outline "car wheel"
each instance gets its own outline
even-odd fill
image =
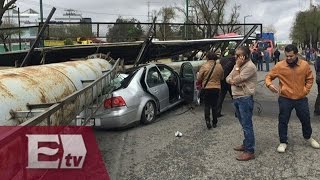
[[[156,114],[156,110],[155,105],[152,101],[148,101],[144,107],[142,113],[141,120],[143,124],[148,124],[155,120]]]

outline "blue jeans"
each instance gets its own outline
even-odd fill
[[[269,70],[269,66],[270,60],[268,58],[266,61],[265,59],[266,69],[267,73]]]
[[[262,59],[258,59],[258,71],[263,71],[263,60]]]
[[[280,96],[278,99],[279,107],[279,118],[278,131],[279,135],[280,143],[287,143],[288,139],[287,135],[288,125],[292,110],[294,109],[296,110],[296,114],[302,125],[303,138],[308,139],[311,137],[312,131],[310,119],[310,115],[307,97],[300,99],[296,100],[290,99],[283,97]]]
[[[246,97],[235,98],[233,101],[236,113],[237,116],[239,120],[243,130],[244,136],[243,144],[245,148],[245,151],[250,153],[254,153],[255,143],[255,139],[254,134],[252,121],[253,109],[254,102],[253,101],[253,96],[244,96]]]

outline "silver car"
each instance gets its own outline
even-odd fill
[[[149,64],[131,68],[113,80],[113,85],[115,89],[110,97],[104,101],[104,106],[96,113],[94,126],[104,128],[113,128],[126,127],[136,122],[140,122],[144,124],[148,124],[154,121],[156,117],[156,115],[169,109],[183,101],[190,102],[195,102],[198,94],[195,83],[195,73],[193,67],[190,62],[184,62],[180,68],[180,73],[178,73],[168,66],[163,64]]]

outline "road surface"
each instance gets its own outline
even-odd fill
[[[313,149],[305,142],[302,136],[301,125],[293,111],[288,131],[289,143],[286,153],[282,154],[275,152],[278,145],[277,119],[278,113],[277,97],[266,89],[261,81],[258,86],[255,98],[255,107],[253,120],[256,139],[256,159],[246,162],[240,162],[235,159],[237,153],[232,148],[242,143],[243,135],[239,122],[234,116],[231,100],[228,95],[223,107],[223,117],[219,119],[217,128],[209,130],[206,127],[203,114],[203,107],[195,107],[193,110],[191,105],[182,105],[159,116],[157,122],[146,126],[140,126],[121,131],[108,131],[96,130],[95,132],[100,149],[111,179],[235,179],[291,179],[295,180],[306,179],[320,179],[320,150]],[[320,140],[320,117],[315,117],[311,113],[314,138]],[[309,96],[309,102],[312,112],[317,90],[315,84]],[[266,72],[258,72],[258,79],[263,80]],[[182,132],[183,136],[179,138],[174,135],[176,131]]]

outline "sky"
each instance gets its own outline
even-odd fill
[[[101,22],[114,22],[119,15],[125,18],[129,18],[133,17],[137,19],[141,22],[148,22],[148,8],[150,12],[154,10],[159,11],[161,7],[176,6],[183,8],[185,7],[186,0],[43,0],[45,17],[48,14],[53,6],[57,8],[55,15],[61,17],[65,9],[73,9],[82,14],[82,17],[91,17],[92,21]],[[243,16],[252,15],[246,18],[246,23],[261,23],[265,26],[273,25],[276,30],[276,40],[280,41],[289,40],[290,30],[295,19],[295,14],[301,10],[305,10],[309,8],[310,0],[228,0],[227,8],[227,12],[229,12],[231,8],[235,3],[241,6],[240,13],[239,22],[243,24]],[[20,7],[20,11],[26,10],[31,8],[39,12],[39,0],[17,0],[17,6]],[[183,23],[183,15],[178,14],[174,21],[178,23]],[[312,0],[314,5],[320,5],[320,0]]]

